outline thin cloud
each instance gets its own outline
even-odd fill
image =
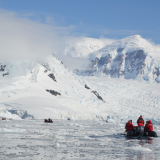
[[[90,61],[87,59],[86,58],[72,57],[68,55],[57,55],[57,56],[64,64],[68,69],[76,70],[77,69],[82,70],[88,68],[89,64],[90,66]]]
[[[28,59],[40,61],[44,59],[48,55],[52,53],[57,53],[60,60],[62,60],[66,66],[70,69],[83,69],[91,63],[89,61],[83,58],[79,58],[68,56],[64,56],[62,52],[66,44],[72,44],[71,47],[73,47],[77,42],[82,41],[85,37],[80,34],[78,36],[74,36],[77,32],[78,27],[73,25],[67,27],[59,26],[55,25],[53,18],[49,16],[44,20],[47,22],[42,23],[42,21],[35,19],[33,14],[23,14],[21,15],[14,12],[9,12],[4,10],[0,10],[0,23],[1,21],[0,30],[0,45],[1,43],[0,52],[0,62],[4,61],[13,60],[28,60]],[[103,38],[99,38],[106,44],[112,43],[114,40]],[[86,54],[87,53],[92,51],[85,50]],[[28,17],[32,17],[31,19]]]
[[[43,24],[39,22],[31,20],[28,18],[23,16],[23,17],[13,12],[9,12],[2,10],[0,10],[0,23],[1,21],[0,30],[0,42],[1,46],[0,48],[0,52],[1,62],[2,60],[15,59],[37,59],[42,58],[54,52],[60,48],[62,45],[63,47],[64,41],[63,36],[68,34],[72,30],[72,26],[70,27],[60,27],[54,26],[47,24]]]

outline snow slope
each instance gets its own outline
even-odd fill
[[[45,59],[43,63],[41,62],[20,62],[16,64],[14,63],[2,64],[6,65],[5,69],[2,73],[0,87],[0,99],[1,107],[6,108],[7,110],[11,109],[18,110],[27,110],[29,114],[34,116],[36,118],[47,118],[48,116],[54,118],[65,118],[69,117],[73,119],[77,117],[78,118],[92,118],[96,116],[96,106],[102,106],[106,104],[97,98],[91,91],[85,88],[85,84],[89,83],[83,78],[76,75],[70,70],[66,69],[60,61],[52,56]],[[54,91],[60,94],[55,96],[45,90]],[[4,73],[10,73],[7,75],[3,76]],[[50,73],[53,77],[51,78],[49,77]],[[21,67],[25,65],[27,67]]]

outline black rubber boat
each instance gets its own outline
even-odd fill
[[[155,131],[145,132],[144,130],[144,126],[140,126],[133,129],[135,130],[132,131],[126,131],[126,136],[133,136],[144,137],[142,136],[149,137],[157,137],[157,133]]]
[[[47,123],[53,123],[52,119],[45,119],[44,122]]]

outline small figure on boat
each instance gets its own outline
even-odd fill
[[[146,136],[150,136],[157,137],[156,131],[155,133],[153,130],[153,126],[151,120],[147,121],[146,120],[146,124],[144,128],[144,133]]]
[[[144,130],[147,132],[153,131],[153,126],[151,120],[147,121],[146,122],[146,126],[145,124]]]
[[[142,115],[138,118],[137,122],[138,126],[144,126],[144,121]]]
[[[44,122],[49,123],[53,123],[52,119],[49,118],[48,120],[46,119],[45,118]]]
[[[128,131],[134,131],[134,128],[137,127],[132,124],[132,120],[129,120],[126,124],[125,128],[127,132]]]

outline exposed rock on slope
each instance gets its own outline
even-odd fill
[[[102,97],[101,97],[97,91],[92,91],[91,89],[91,94],[92,93],[97,96],[97,98],[103,101],[104,102],[105,102]],[[88,89],[90,89],[86,84],[85,83],[85,88]]]
[[[53,95],[57,96],[58,95],[62,95],[58,92],[53,90],[45,90],[48,92],[52,94]]]
[[[56,81],[55,77],[53,73],[50,73],[48,76],[56,82]]]

